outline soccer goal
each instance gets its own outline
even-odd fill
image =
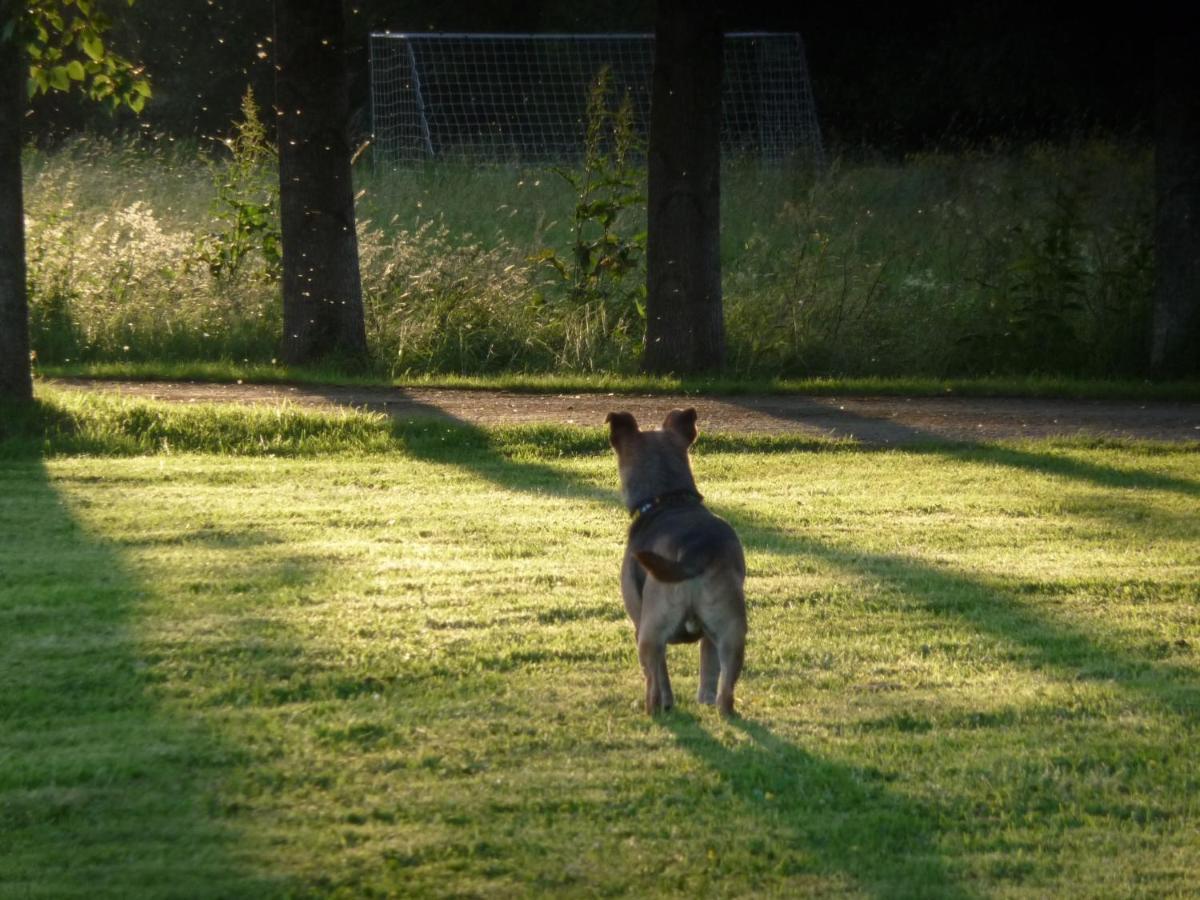
[[[505,163],[568,161],[582,154],[588,92],[601,70],[607,68],[614,98],[630,97],[636,131],[645,140],[649,121],[654,37],[646,34],[569,34],[373,33],[370,37],[371,108],[374,158],[377,168],[435,160]],[[795,158],[820,164],[823,158],[822,140],[799,33],[733,33],[726,35],[723,95],[722,153],[773,162]]]

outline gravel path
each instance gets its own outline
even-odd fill
[[[1200,441],[1200,402],[1142,402],[940,397],[820,397],[789,395],[720,397],[629,394],[548,394],[421,388],[370,388],[334,386],[231,384],[55,379],[46,382],[63,388],[107,392],[171,402],[209,402],[277,405],[283,403],[319,408],[356,407],[386,412],[399,418],[430,414],[477,424],[554,423],[599,426],[610,410],[630,410],[644,426],[656,425],[670,408],[696,406],[702,430],[770,434],[788,433],[849,438],[873,445],[894,445],[933,440],[976,441],[1085,435],[1175,441]]]

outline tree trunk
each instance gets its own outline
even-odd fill
[[[346,67],[343,52],[344,22],[341,0],[275,0],[276,94],[283,263],[283,360],[291,365],[330,360],[359,365],[367,357],[351,173],[351,153],[347,136],[349,116]]]
[[[1200,92],[1200,59],[1195,42],[1195,28],[1185,28],[1157,41],[1156,52],[1155,166],[1156,218],[1155,226],[1156,276],[1150,366],[1155,375],[1171,377],[1200,375]]]
[[[686,374],[718,369],[723,365],[725,348],[720,269],[720,140],[723,37],[715,0],[658,0],[648,161],[647,328],[642,367],[646,372]]]
[[[25,57],[16,40],[5,41],[0,37],[0,400],[28,402],[32,399],[29,334],[29,319],[26,284],[21,158],[21,121],[25,108]]]

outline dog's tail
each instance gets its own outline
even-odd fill
[[[658,554],[648,551],[636,551],[634,555],[653,577],[659,581],[669,583],[681,582],[696,577],[704,571],[704,564],[695,558],[678,561],[670,560]]]

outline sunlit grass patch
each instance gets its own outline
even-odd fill
[[[740,720],[725,722],[695,703],[695,648],[675,648],[670,656],[680,709],[656,721],[639,712],[636,653],[615,585],[626,519],[617,497],[615,468],[601,431],[533,428],[490,430],[427,422],[392,430],[380,417],[315,415],[270,420],[253,411],[197,410],[166,418],[179,449],[141,443],[131,404],[71,406],[63,395],[47,403],[93,437],[88,457],[60,431],[0,463],[0,827],[0,894],[44,896],[625,895],[1075,896],[1186,895],[1200,875],[1197,726],[1200,716],[1200,476],[1194,447],[1067,443],[884,451],[702,436],[694,462],[707,502],[737,525],[748,550],[751,630]],[[260,429],[287,451],[236,456],[196,451],[239,447]]]
[[[332,453],[356,455],[395,452],[454,458],[486,451],[511,457],[601,453],[609,446],[603,430],[551,425],[499,428],[487,431],[453,419],[426,414],[395,421],[385,414],[353,409],[310,410],[287,404],[254,406],[212,403],[182,404],[40,387],[35,404],[4,406],[0,420],[0,458],[68,454],[121,455],[200,452],[245,456],[308,456]]]
[[[334,368],[285,366],[280,364],[157,360],[138,362],[105,362],[39,365],[36,370],[40,376],[143,380],[190,380],[221,383],[302,383],[515,391],[529,393],[571,393],[632,392],[656,394],[676,393],[727,396],[751,394],[802,394],[814,396],[1019,397],[1109,400],[1194,400],[1200,398],[1200,382],[1042,377],[936,378],[922,377],[826,377],[796,378],[725,376],[682,377],[601,373],[499,373],[484,375],[414,374],[392,379],[381,373],[348,373]]]

